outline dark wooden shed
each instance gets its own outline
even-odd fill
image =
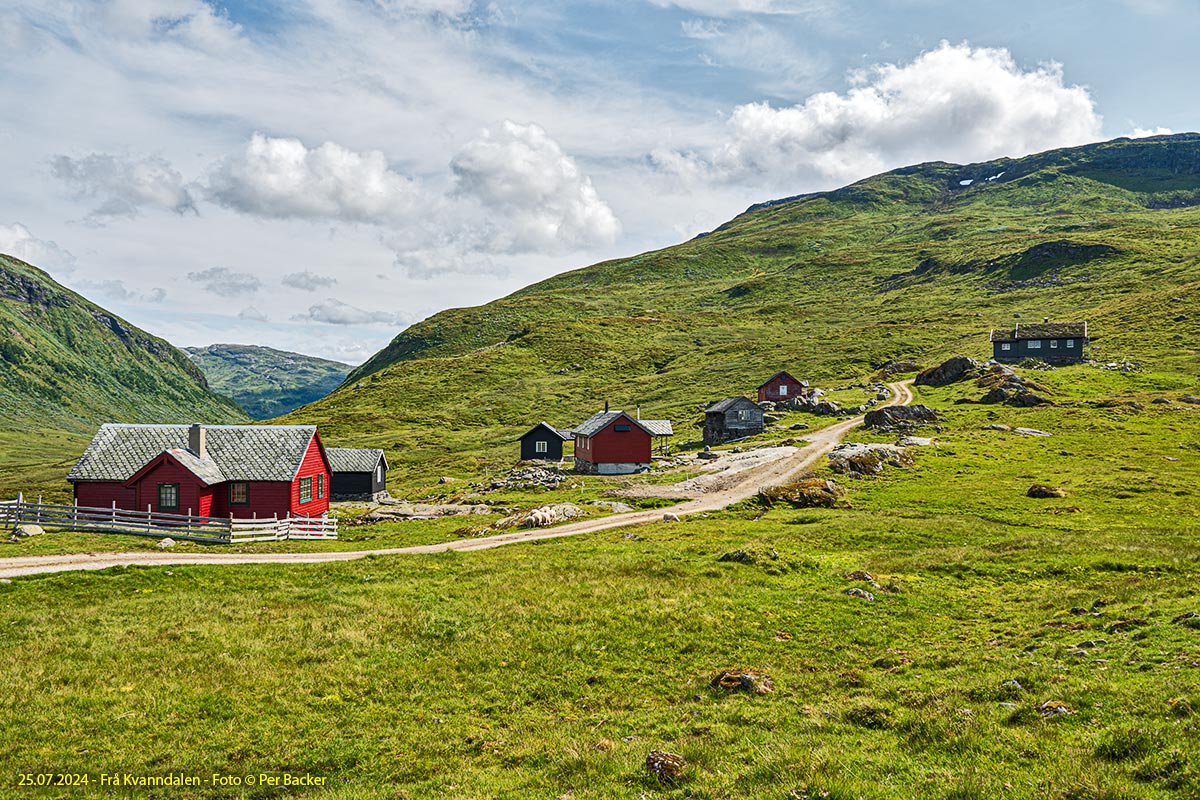
[[[520,438],[520,457],[522,461],[542,460],[553,461],[560,461],[563,456],[563,443],[572,438],[572,432],[568,430],[557,429],[543,421],[537,424]]]
[[[703,439],[705,444],[713,445],[762,433],[764,429],[764,411],[755,403],[742,395],[725,399],[706,409]]]
[[[325,448],[331,468],[332,500],[377,500],[387,495],[386,480],[388,464],[382,449]]]
[[[992,330],[990,338],[993,345],[993,358],[999,362],[1018,363],[1028,358],[1033,358],[1050,363],[1076,363],[1084,360],[1084,351],[1089,341],[1087,322],[1070,322],[1054,323],[1046,319],[1042,323],[1016,324],[1013,329]]]

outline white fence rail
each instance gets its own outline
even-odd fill
[[[79,531],[126,534],[219,544],[241,543],[298,539],[337,539],[337,519],[322,517],[292,517],[265,519],[247,519],[223,518],[120,509],[114,505],[110,508],[101,508],[41,503],[40,496],[37,503],[26,502],[21,494],[15,501],[0,501],[0,526],[13,528],[25,524]]]

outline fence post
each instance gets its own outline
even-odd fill
[[[40,527],[41,521],[41,514],[43,499],[43,497],[40,493],[38,496],[36,515],[36,522]]]
[[[116,526],[116,502],[114,499],[112,502],[112,520],[111,524],[114,529]]]
[[[21,523],[21,510],[23,502],[23,493],[18,491],[18,494],[15,508],[14,525],[14,532]]]
[[[78,529],[78,498],[73,496],[72,530]]]

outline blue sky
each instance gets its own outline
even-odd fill
[[[245,341],[358,362],[407,325],[446,307],[482,303],[560,271],[673,243],[714,227],[756,201],[841,185],[876,172],[922,160],[973,161],[1122,136],[1197,130],[1200,4],[1191,0],[874,0],[639,0],[553,3],[456,0],[334,0],[207,2],[203,0],[0,0],[0,97],[13,112],[0,121],[0,249],[44,267],[57,279],[180,346]]]

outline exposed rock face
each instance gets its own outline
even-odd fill
[[[845,495],[845,490],[833,481],[817,477],[811,473],[805,473],[789,484],[764,488],[758,495],[768,504],[784,502],[798,508],[832,508],[837,506],[839,499]]]
[[[962,355],[951,358],[939,365],[925,370],[918,374],[915,380],[916,385],[932,386],[936,387],[945,386],[976,375],[980,369],[980,365],[972,359]]]
[[[891,406],[869,411],[865,414],[864,423],[867,428],[890,429],[911,424],[938,421],[937,412],[923,405],[913,405],[911,406]]]
[[[1032,407],[1040,405],[1052,404],[1052,402],[1041,394],[1047,392],[1046,388],[1017,374],[1009,367],[1002,365],[994,365],[981,375],[976,382],[978,386],[990,390],[978,401],[983,404],[1002,404],[1017,407]]]
[[[900,467],[911,467],[914,462],[913,456],[903,447],[886,444],[843,443],[837,446],[828,456],[831,468],[837,473],[844,474],[872,475],[881,472],[885,465]]]

